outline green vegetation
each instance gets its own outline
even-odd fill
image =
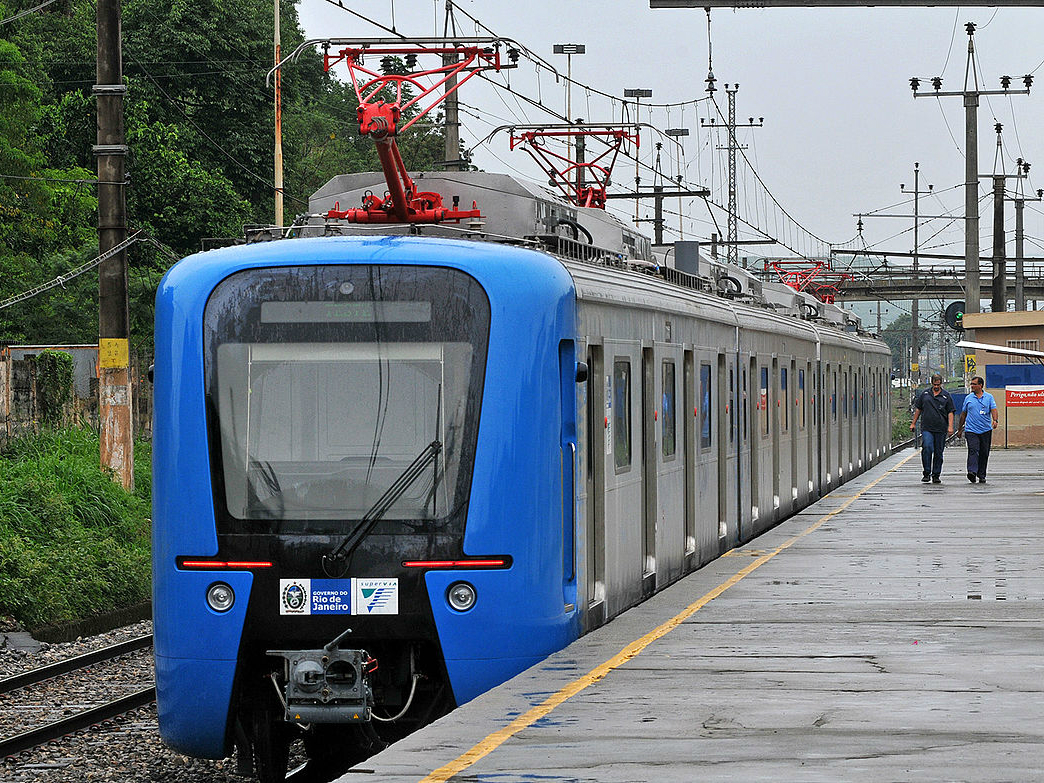
[[[44,423],[52,427],[60,425],[64,406],[72,400],[74,378],[73,361],[71,355],[64,351],[48,349],[40,352],[35,359],[37,370],[37,386],[38,402]]]
[[[122,21],[127,155],[127,210],[130,229],[143,229],[171,252],[141,241],[128,249],[132,347],[146,356],[151,353],[152,305],[159,280],[174,258],[200,250],[203,238],[241,238],[244,225],[274,222],[274,107],[266,76],[272,65],[273,5],[242,0],[205,0],[159,4],[145,0],[122,0]],[[0,301],[69,273],[97,256],[95,163],[96,123],[92,86],[96,80],[96,8],[91,0],[62,0],[0,26]],[[358,135],[355,89],[323,71],[321,54],[312,49],[284,69],[282,82],[285,220],[306,212],[309,195],[336,174],[380,170],[373,140]],[[52,344],[93,342],[97,337],[97,273],[92,270],[30,300],[0,310],[0,341]],[[445,158],[442,119],[434,114],[399,136],[399,148],[410,171],[433,169]],[[281,11],[282,52],[290,53],[305,40],[297,16],[297,0],[282,0]],[[0,0],[0,19],[7,19],[26,6],[16,0]],[[351,35],[353,20],[345,13],[343,30],[331,30],[330,35]]]
[[[150,592],[150,448],[148,442],[135,443],[135,491],[129,494],[99,466],[99,440],[90,429],[72,428],[52,431],[12,441],[0,455],[0,616],[6,625],[11,618],[27,629],[83,618],[146,600]]]
[[[909,428],[912,420],[911,401],[912,391],[908,388],[893,388],[891,392],[892,414],[892,444],[908,441],[913,436]]]

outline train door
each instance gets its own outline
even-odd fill
[[[822,402],[820,415],[821,419],[821,439],[823,446],[822,455],[823,467],[821,472],[823,481],[822,490],[824,494],[832,488],[833,479],[836,475],[836,466],[833,457],[835,443],[836,399],[833,390],[836,383],[831,365],[828,363],[822,376],[821,393]]]
[[[654,349],[654,425],[655,439],[652,462],[655,466],[656,491],[654,513],[655,526],[656,580],[660,587],[682,576],[685,562],[684,549],[678,545],[685,537],[686,453],[679,419],[684,410],[679,404],[684,395],[681,390],[684,371],[681,346],[655,344]]]
[[[583,505],[586,510],[582,526],[584,537],[584,588],[586,592],[585,630],[601,625],[605,620],[605,502],[606,468],[607,444],[603,443],[608,425],[608,388],[603,347],[599,345],[590,345],[588,352],[589,379],[586,385],[587,393],[586,415],[583,424],[586,436],[581,442],[585,444],[584,464],[586,497]]]
[[[810,420],[814,430],[814,418],[809,416],[809,407],[813,367],[811,362],[806,362],[804,368],[799,370],[799,386],[800,402],[798,407],[800,419],[800,428],[806,459],[806,470],[808,502],[812,502],[815,498],[814,491],[814,483],[817,478],[815,462],[815,453],[817,445],[812,436],[812,431],[809,427]],[[806,392],[806,384],[810,384],[810,388]]]
[[[718,353],[714,397],[717,408],[715,419],[715,433],[717,476],[717,517],[719,534],[722,527],[729,531],[729,513],[730,509],[728,486],[731,473],[728,462],[728,430],[727,421],[729,402],[726,383],[726,356]]]
[[[843,439],[843,415],[840,410],[841,404],[839,397],[839,369],[835,368],[831,375],[832,379],[831,431],[834,442],[832,451],[835,458],[831,464],[831,470],[834,487],[840,483],[842,473],[841,466],[843,462]]]
[[[695,415],[689,415],[689,411],[696,411],[695,390],[695,364],[693,351],[688,349],[684,351],[682,387],[683,401],[680,415],[682,439],[681,448],[684,456],[685,470],[685,526],[683,546],[686,558],[685,570],[690,570],[702,564],[697,554],[696,527],[698,504],[698,494],[696,478],[695,426]]]
[[[657,483],[657,452],[656,421],[658,400],[655,355],[653,347],[643,347],[641,366],[641,395],[637,408],[641,421],[641,471],[643,478],[643,502],[641,518],[642,530],[642,542],[641,563],[643,596],[651,595],[656,589],[656,531],[658,518]]]
[[[790,489],[787,493],[791,510],[798,501],[798,486],[801,481],[804,466],[798,460],[798,437],[800,430],[798,423],[797,409],[791,399],[796,403],[798,399],[798,363],[791,358],[786,386],[783,391],[784,426],[786,430],[786,438],[790,445],[790,458],[789,462],[790,474]]]
[[[642,376],[641,349],[637,341],[608,341],[604,342],[604,391],[605,525],[604,532],[606,617],[612,617],[641,599],[644,550],[642,456],[642,426],[640,410]]]
[[[736,366],[737,395],[735,401],[737,406],[736,425],[736,480],[737,484],[735,495],[737,504],[736,515],[736,539],[740,541],[747,539],[747,530],[750,526],[752,503],[752,481],[750,469],[752,463],[750,453],[750,427],[751,419],[750,370],[748,357],[737,353]],[[721,531],[718,535],[723,536],[726,531]]]
[[[759,507],[760,503],[761,476],[759,461],[760,443],[762,436],[761,428],[762,408],[762,399],[767,406],[767,389],[761,387],[761,379],[756,355],[750,357],[749,380],[753,404],[749,405],[749,445],[750,511],[751,528],[747,533],[747,537],[754,534],[761,511]]]
[[[781,380],[779,358],[773,357],[771,363],[771,398],[769,402],[769,422],[772,457],[771,464],[772,486],[772,519],[778,519],[781,502],[781,441],[780,388]]]
[[[823,384],[824,371],[822,362],[817,358],[814,369],[813,379],[812,414],[811,419],[815,432],[813,441],[815,456],[815,483],[814,492],[817,497],[821,497],[826,491],[825,467],[828,463],[825,458],[824,450],[827,446],[827,442],[824,436],[824,428],[825,424],[824,413],[825,408],[823,394],[824,382]]]
[[[715,420],[717,406],[714,396],[714,360],[711,354],[698,354],[696,372],[696,437],[695,449],[697,457],[696,477],[698,489],[699,513],[697,523],[697,542],[701,562],[706,562],[719,554],[721,550],[721,533],[718,513],[718,476],[723,467],[718,462],[714,443],[717,427]]]
[[[840,446],[837,452],[840,457],[838,461],[837,478],[838,483],[847,479],[852,474],[852,415],[849,403],[849,381],[852,375],[851,367],[841,367],[840,389],[841,401],[841,418],[838,434],[840,438]]]
[[[739,528],[742,523],[742,493],[740,489],[743,483],[742,470],[742,461],[739,456],[742,445],[740,441],[741,418],[743,410],[740,401],[742,396],[739,392],[740,370],[734,353],[728,357],[729,373],[729,395],[726,399],[729,413],[729,479],[726,489],[729,500],[729,507],[726,512],[727,520],[726,529],[730,525],[736,529],[736,541],[742,541]]]

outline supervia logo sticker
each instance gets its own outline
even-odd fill
[[[398,578],[373,578],[365,579],[359,578],[353,580],[355,587],[353,605],[353,614],[381,614],[394,615],[398,614]]]

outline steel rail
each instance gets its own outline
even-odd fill
[[[95,651],[61,661],[0,680],[0,694],[26,687],[82,668],[126,654],[150,647],[154,641],[152,635],[144,635]]]
[[[155,700],[155,687],[150,687],[66,718],[0,741],[0,758],[8,757],[22,752],[120,715],[142,706],[149,704]]]

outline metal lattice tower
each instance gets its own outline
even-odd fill
[[[736,193],[737,189],[736,180],[736,152],[737,148],[736,133],[736,93],[740,87],[737,83],[731,89],[726,85],[726,91],[728,98],[728,127],[729,131],[728,154],[728,189],[727,258],[728,263],[732,265],[738,265],[738,234]]]

